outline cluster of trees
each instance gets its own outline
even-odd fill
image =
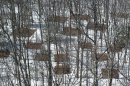
[[[117,78],[120,82],[116,82],[122,85],[129,86],[130,82],[129,78],[130,54],[129,56],[130,51],[128,47],[130,43],[130,35],[129,12],[129,7],[130,3],[129,0],[2,0],[0,4],[0,55],[1,65],[0,67],[5,66],[5,68],[0,68],[2,71],[0,79],[3,85],[10,85],[14,86],[17,84],[21,86],[31,86],[31,81],[34,80],[33,84],[38,85],[37,81],[41,80],[43,86],[49,86],[74,85],[84,86],[84,82],[86,86],[99,86],[102,82],[101,78],[107,78],[109,82],[105,82],[110,86],[112,86],[113,82],[113,78]],[[47,58],[42,59],[43,55]],[[60,60],[63,57],[67,59]],[[2,76],[2,73],[7,74]],[[33,60],[29,58],[32,56]],[[3,78],[5,75],[6,79]],[[7,83],[6,78],[9,82]],[[8,58],[8,54],[10,54]],[[63,55],[61,56],[57,54]],[[35,57],[39,57],[38,59]],[[4,53],[3,55],[2,50]]]

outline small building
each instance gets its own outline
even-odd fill
[[[15,29],[14,32],[11,33],[11,35],[13,35],[17,37],[20,37],[18,36],[23,37],[30,37],[35,33],[36,29],[35,30],[33,29],[25,28],[21,28],[19,29]]]
[[[95,26],[94,22],[89,22],[87,27],[89,27],[87,28],[92,30],[96,29],[100,31],[105,31],[107,29],[107,25],[105,24],[97,24],[99,25]],[[97,28],[95,28],[96,26]]]
[[[56,74],[60,75],[65,74],[70,74],[71,72],[71,70],[70,65],[56,65],[54,69],[55,73]]]
[[[128,47],[130,50],[130,40],[128,43]]]
[[[41,49],[43,43],[31,42],[30,41],[27,45],[27,49]]]
[[[55,54],[54,57],[55,62],[67,62],[71,59],[67,56],[69,55],[63,54],[57,54],[59,55]]]
[[[107,61],[108,59],[108,57],[106,53],[102,54],[104,53],[97,53],[97,57],[99,62],[102,61]],[[92,58],[94,62],[95,60],[95,54],[92,54]]]
[[[88,21],[89,20],[89,16],[88,15],[76,14],[71,14],[70,18],[74,20],[84,20]]]
[[[111,47],[109,47],[111,52],[122,52],[122,48],[124,48],[119,44],[115,44],[115,47],[112,43],[110,46]]]
[[[10,51],[6,50],[0,50],[0,58],[8,58],[10,54]]]
[[[113,14],[115,13],[111,12],[111,17],[114,17],[115,16],[119,18],[128,18],[129,16],[130,15],[126,13],[122,13],[120,12]]]
[[[130,26],[128,26],[128,37],[130,40]]]
[[[50,16],[48,19],[49,22],[54,22],[65,23],[67,21],[68,17],[60,16]]]
[[[34,60],[41,61],[48,61],[49,60],[48,55],[44,55],[40,53],[36,53],[35,58]]]
[[[93,44],[90,42],[79,42],[79,44],[81,48],[92,49],[93,48]]]
[[[102,74],[102,78],[109,79],[110,78],[114,78],[119,79],[119,77],[118,70],[116,69],[101,69]]]
[[[65,35],[78,36],[78,29],[74,28],[67,27],[63,27],[63,34]],[[82,34],[83,32],[83,30],[79,29],[79,34]]]

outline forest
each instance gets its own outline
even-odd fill
[[[0,0],[0,86],[130,86],[130,14],[130,0]]]

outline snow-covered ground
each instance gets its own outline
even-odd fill
[[[51,53],[52,69],[53,83],[55,83],[55,84],[54,86],[58,86],[56,85],[57,84],[59,84],[59,86],[79,86],[80,82],[80,77],[78,77],[76,77],[77,68],[76,63],[77,54],[78,46],[78,37],[76,36],[71,36],[71,42],[70,40],[70,36],[63,35],[62,33],[58,33],[56,38],[57,38],[58,49],[57,51],[56,43],[51,43]],[[24,53],[23,51],[23,56],[27,54],[28,52],[28,57],[26,60],[27,61],[25,65],[25,58],[24,60],[19,60],[18,64],[19,63],[21,63],[21,64],[24,70],[26,64],[29,63],[31,77],[30,84],[31,82],[31,86],[44,86],[42,85],[47,86],[48,84],[47,79],[48,81],[48,66],[47,61],[38,61],[34,60],[35,58],[36,53],[40,53],[40,49],[34,50],[29,48],[27,53],[27,49],[23,47]],[[112,82],[112,86],[129,86],[130,84],[130,82],[125,79],[130,79],[129,76],[129,70],[130,66],[129,61],[130,54],[129,56],[130,50],[128,49],[127,48],[127,53],[125,47],[124,49],[123,47],[122,52],[116,52],[114,57],[114,61],[113,63],[115,64],[113,68],[118,69],[119,77],[119,79],[115,79],[113,78]],[[82,86],[93,86],[94,77],[94,73],[95,64],[93,60],[91,55],[94,51],[94,47],[92,50],[88,49],[84,49],[82,53],[82,48],[79,48],[79,76],[80,76],[81,72],[81,62],[83,66],[82,71]],[[16,84],[15,85],[15,86],[19,86],[19,84],[17,81],[17,76],[13,75],[15,72],[15,66],[18,67],[20,64],[16,66],[14,60],[13,52],[11,52],[9,57],[6,59],[1,59],[0,62],[1,66],[0,67],[0,73],[1,81],[5,79],[7,79],[5,82],[0,82],[1,83],[2,83],[2,86],[8,86],[8,82],[7,84],[6,81],[8,81],[8,79],[12,79],[12,83]],[[71,72],[70,74],[56,75],[54,69],[57,64],[54,59],[54,54],[58,54],[57,53],[58,50],[62,50],[61,52],[62,54],[66,54],[66,52],[69,54],[70,60],[69,62],[61,62],[58,64],[69,64],[71,68]],[[101,69],[106,68],[111,68],[111,56],[108,60],[109,63],[107,63],[107,61],[99,62],[98,63],[98,83],[99,81],[98,86],[108,86],[109,84],[110,79],[103,79],[102,76]],[[36,31],[29,39],[32,42],[41,42],[41,36],[40,29],[40,25],[37,23],[39,20],[38,14],[34,12],[33,15],[34,23],[36,23],[31,26],[31,29],[36,29]],[[100,31],[97,31],[97,52],[100,53],[108,53],[106,52],[105,52],[107,48],[106,45],[106,36],[108,35],[106,31],[103,34],[102,41],[100,38]],[[90,30],[89,28],[87,33],[86,28],[88,21],[82,21],[80,22],[84,25],[83,28],[84,32],[91,38],[94,40],[94,30]],[[43,32],[43,43],[42,48],[43,46],[44,50],[47,50],[48,46],[47,48],[48,43],[46,39],[47,35],[47,30],[44,34]],[[116,29],[114,33],[114,31],[109,31],[109,32],[111,36],[109,37],[112,43],[114,40]],[[93,41],[86,37],[86,35],[82,34],[80,38],[84,40],[82,41],[91,42]],[[65,26],[69,26],[70,21],[69,19],[65,22]],[[112,27],[113,23],[110,16],[110,22],[109,29]],[[60,26],[60,31],[62,32],[63,25],[61,23]],[[67,17],[69,17],[70,16],[68,11],[65,11]],[[126,61],[123,65],[124,58],[126,55]],[[45,23],[42,24],[43,30],[45,27]],[[18,11],[17,6],[15,9],[17,14]],[[9,34],[12,32],[12,31],[13,30],[9,29]],[[24,38],[21,40],[29,40],[27,39],[29,38]],[[72,24],[72,27],[76,27],[77,26]],[[11,35],[10,37],[13,42],[13,38]],[[10,23],[7,27],[7,28],[10,28]],[[19,50],[19,44],[15,45],[17,46]],[[90,20],[93,21],[93,20],[94,19]],[[102,13],[104,12],[103,10]],[[103,19],[105,18],[104,16]],[[102,47],[100,46],[103,45]],[[125,76],[122,75],[124,74]],[[83,57],[82,56],[83,53]]]

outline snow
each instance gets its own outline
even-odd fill
[[[68,41],[66,41],[67,37],[68,36],[66,36],[62,34],[58,34],[57,39],[62,39],[60,48],[59,46],[58,46],[58,50],[62,48],[63,48],[63,52],[61,53],[66,53],[66,43],[68,43],[68,46],[69,48],[67,52],[69,53],[70,58],[70,62],[68,63],[60,62],[60,64],[70,64],[71,68],[71,74],[57,75],[55,74],[54,69],[54,68],[57,64],[58,63],[54,62],[54,54],[57,54],[56,47],[56,46],[53,42],[51,45],[51,55],[52,67],[53,81],[61,84],[59,85],[62,86],[68,86],[66,85],[73,86],[79,86],[80,78],[76,78],[76,62],[77,52],[76,50],[78,49],[77,45],[78,41],[77,37],[73,36],[71,38],[71,46],[69,45],[70,41],[70,38],[68,37]],[[48,62],[44,62],[34,61],[35,53],[40,53],[40,50],[34,50],[28,49],[28,53],[29,55],[27,60],[26,58],[27,64],[29,59],[31,78],[32,76],[31,82],[31,86],[43,86],[43,82],[41,73],[44,73],[44,85],[46,86],[49,84],[47,83],[48,77],[48,66],[46,63]],[[85,49],[83,52],[83,67],[82,72],[83,76],[82,81],[82,86],[86,86],[86,80],[88,80],[88,86],[93,86],[94,76],[92,72],[89,70],[94,70],[94,66],[95,64],[91,59],[91,50]],[[124,80],[126,80],[122,74],[120,72],[121,72],[124,74],[128,75],[129,61],[129,56],[130,50],[127,51],[126,60],[126,64],[125,62],[123,69],[122,67],[124,58],[125,54],[125,49],[123,49],[122,52],[115,53],[115,59],[114,63],[118,63],[118,60],[120,64],[119,65],[115,65],[114,68],[119,68],[120,71],[119,74],[119,79],[113,79],[113,81],[112,86],[124,86],[120,83],[122,82],[125,83]],[[31,28],[32,29],[37,29],[35,33],[29,39],[34,42],[41,42],[41,36],[40,29],[40,25],[38,24],[39,20],[38,14],[33,12],[33,17],[34,23]],[[98,82],[99,82],[98,86],[108,86],[109,84],[109,79],[102,79],[101,76],[102,76],[101,71],[102,68],[106,68],[107,64],[107,61],[103,61],[105,62],[99,62],[98,65],[98,74],[99,78]],[[98,43],[97,51],[100,53],[102,53],[107,49],[106,44],[106,38],[104,35],[102,41],[99,37],[100,35],[100,31],[98,31],[97,34],[97,45]],[[5,79],[6,77],[6,73],[2,71],[6,71],[7,65],[3,64],[0,67],[1,69],[0,70],[1,74],[0,74],[2,79]],[[12,56],[13,54],[12,52],[10,56],[7,60],[7,62],[5,59],[3,60],[9,64],[13,64],[13,65],[9,65],[10,68],[13,70],[15,69],[12,67],[10,67],[15,65],[14,64],[14,62],[10,62],[9,60]],[[93,40],[94,38],[94,30],[88,30],[88,34]],[[79,61],[79,71],[81,68],[81,57],[82,51],[80,47],[79,52],[80,56]],[[82,21],[82,24],[84,24],[84,26],[83,28],[86,33],[86,27],[88,23],[87,21]],[[112,33],[112,36],[110,41],[113,42],[115,36],[114,32],[109,31]],[[14,84],[15,82],[15,86],[19,86],[16,78],[13,81]],[[24,60],[20,60],[20,64],[21,63],[23,67],[25,67]],[[43,36],[43,41],[46,41],[46,37],[45,39],[47,33],[44,33]],[[42,45],[47,49],[47,42],[46,42]],[[64,24],[67,26],[69,26],[69,21],[68,21]],[[67,17],[68,15],[69,17],[69,12],[65,11]],[[82,35],[82,38],[84,39],[87,37],[84,35]],[[36,79],[35,74],[39,75],[38,76],[38,80]],[[18,13],[18,10],[16,6],[16,13]],[[88,67],[88,71],[86,71],[86,66]],[[44,25],[46,24],[42,24],[42,27],[46,26]],[[9,29],[9,33],[11,33],[11,29]],[[92,42],[90,41],[92,40],[88,39],[86,40]],[[101,46],[101,41],[103,46],[102,48]],[[72,25],[72,27],[75,27],[75,25]],[[7,28],[10,28],[10,26],[7,26]],[[17,45],[17,46],[19,50],[19,45]],[[27,53],[27,50],[25,50],[25,53]],[[109,61],[111,62],[111,60],[109,57]],[[112,23],[110,26],[111,29],[112,25]],[[104,34],[106,35],[107,33],[105,32]],[[58,45],[61,43],[59,41]],[[119,54],[121,56],[118,58]],[[62,26],[61,24],[60,29]],[[103,19],[105,19],[104,16]],[[13,39],[13,37],[10,38]],[[111,64],[108,65],[111,66]],[[39,70],[36,70],[37,68]],[[24,53],[23,54],[25,57]],[[23,49],[25,49],[24,47]],[[0,61],[2,61],[1,59]],[[80,71],[78,72],[80,73]],[[80,76],[80,74],[78,75]],[[102,12],[103,14],[103,11]],[[36,69],[35,68],[36,66]]]

